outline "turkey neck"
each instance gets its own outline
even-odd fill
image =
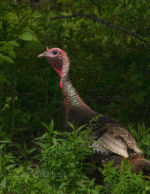
[[[81,99],[76,90],[73,86],[71,81],[69,77],[69,72],[66,76],[62,77],[60,81],[62,84],[62,92],[64,99],[64,103],[66,111],[66,120],[71,120],[73,119],[69,119],[69,113],[70,115],[73,111],[73,114],[80,114],[80,116],[83,112],[83,114],[87,114],[85,113],[92,115],[90,114],[95,115],[96,112],[95,112]]]

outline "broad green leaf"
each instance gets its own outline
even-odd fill
[[[30,41],[36,41],[37,40],[36,36],[29,32],[24,32],[23,34],[19,35],[19,37],[21,40]]]

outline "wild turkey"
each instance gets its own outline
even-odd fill
[[[101,163],[104,163],[112,159],[116,164],[120,163],[123,158],[127,158],[131,162],[132,166],[132,171],[137,172],[141,170],[150,172],[150,161],[144,159],[142,155],[142,151],[137,147],[136,142],[134,138],[122,125],[119,121],[111,117],[105,116],[101,116],[96,123],[96,127],[94,127],[92,132],[93,142],[90,146],[91,146],[94,152],[96,152],[96,157],[94,160],[98,159],[97,154],[100,154]],[[66,111],[66,121],[75,122],[80,124],[84,124],[89,122],[92,118],[98,116],[99,114],[91,109],[80,97],[77,92],[73,86],[71,81],[69,77],[70,63],[67,53],[59,48],[51,48],[53,49],[46,48],[46,51],[37,57],[45,57],[54,69],[60,76],[60,82],[59,84],[63,94],[64,98],[64,103]]]

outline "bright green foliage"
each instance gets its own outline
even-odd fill
[[[138,124],[138,126],[137,130],[131,126],[129,126],[129,129],[137,141],[140,148],[143,149],[147,158],[150,158],[150,128],[146,128],[144,124],[140,125],[142,124]]]
[[[94,194],[105,193],[122,194],[130,193],[134,194],[141,193],[145,194],[150,191],[150,187],[149,182],[145,180],[142,174],[140,173],[136,175],[131,173],[129,164],[124,161],[122,162],[120,171],[116,169],[118,168],[112,166],[112,162],[108,162],[104,167],[104,169],[99,169],[104,177],[105,186],[103,185],[98,185],[94,184],[94,180],[89,180],[83,171],[84,164],[83,160],[93,152],[87,146],[90,130],[86,129],[87,130],[82,131],[83,126],[77,129],[73,124],[69,124],[73,130],[72,132],[59,132],[54,129],[54,124],[52,120],[49,125],[43,124],[47,130],[44,134],[36,139],[35,143],[40,146],[40,152],[36,155],[35,159],[41,161],[34,165],[30,162],[26,163],[23,165],[18,165],[15,158],[10,154],[6,154],[4,151],[4,146],[0,146],[0,154],[1,158],[0,163],[1,174],[0,179],[0,193],[5,193],[9,194],[14,193],[20,194],[21,193],[25,194],[30,193],[42,193],[46,194],[50,193],[55,194],[74,194],[79,193],[84,194]],[[4,145],[11,142],[7,141],[0,142]]]
[[[140,193],[145,194],[149,192],[150,192],[150,186],[148,182],[144,181],[142,174],[140,173],[136,175],[136,174],[131,173],[129,163],[128,165],[127,161],[123,161],[121,164],[120,170],[118,172],[117,168],[113,167],[112,166],[113,163],[111,161],[104,165],[104,170],[100,169],[100,172],[103,174],[104,178],[105,176],[104,181],[106,184],[107,185],[103,186],[104,192],[102,193],[110,194],[108,193],[117,194],[125,194],[130,193],[135,194],[133,193],[142,194]]]
[[[9,164],[5,162],[5,164],[0,163],[0,165],[6,173],[1,174],[1,193],[38,193],[89,193],[94,192],[98,193],[101,187],[94,185],[94,181],[88,179],[83,172],[83,160],[91,153],[90,149],[86,145],[89,135],[89,131],[87,130],[82,132],[78,135],[83,127],[77,128],[71,124],[69,125],[73,126],[73,132],[71,133],[67,132],[63,133],[56,131],[53,128],[54,126],[53,121],[48,125],[44,124],[47,130],[44,134],[36,139],[36,144],[41,147],[41,152],[36,156],[40,161],[39,166],[32,167],[30,163],[23,165],[25,166],[20,165],[19,167],[10,165],[10,163],[14,163],[14,160],[8,160]]]
[[[90,150],[87,146],[87,141],[89,136],[89,132],[87,131],[82,132],[78,135],[80,131],[83,127],[81,127],[77,129],[71,124],[73,128],[73,132],[71,133],[66,132],[64,133],[57,133],[59,132],[53,130],[53,122],[51,122],[49,126],[45,125],[46,129],[47,127],[48,132],[43,134],[40,138],[35,138],[41,143],[37,142],[37,144],[42,148],[41,152],[42,156],[41,163],[42,163],[42,167],[41,174],[43,174],[43,176],[47,176],[53,186],[54,190],[57,190],[57,188],[61,189],[63,193],[83,193],[89,190],[90,192],[90,187],[95,185],[93,185],[93,183],[89,185],[89,181],[82,171],[83,169],[83,161],[87,155],[88,156],[91,152]],[[59,138],[56,137],[58,136]]]

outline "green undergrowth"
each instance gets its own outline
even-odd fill
[[[34,144],[36,149],[28,150],[28,155],[32,155],[28,159],[24,160],[16,157],[13,151],[13,155],[10,148],[14,146],[9,139],[1,141],[0,152],[0,193],[14,194],[34,194],[38,193],[49,194],[72,194],[76,193],[87,194],[110,193],[117,194],[136,193],[145,194],[150,192],[150,184],[144,177],[141,172],[138,174],[132,174],[130,171],[130,167],[128,163],[123,161],[119,172],[113,165],[112,161],[109,161],[104,167],[104,169],[98,169],[104,177],[104,183],[99,185],[95,184],[94,179],[90,180],[83,171],[84,165],[84,160],[86,157],[91,155],[92,151],[87,146],[87,142],[89,141],[90,129],[82,130],[83,126],[78,128],[69,122],[70,127],[72,128],[72,132],[59,132],[55,130],[53,120],[49,125],[43,124],[46,129],[45,133],[41,136],[35,139]]]

